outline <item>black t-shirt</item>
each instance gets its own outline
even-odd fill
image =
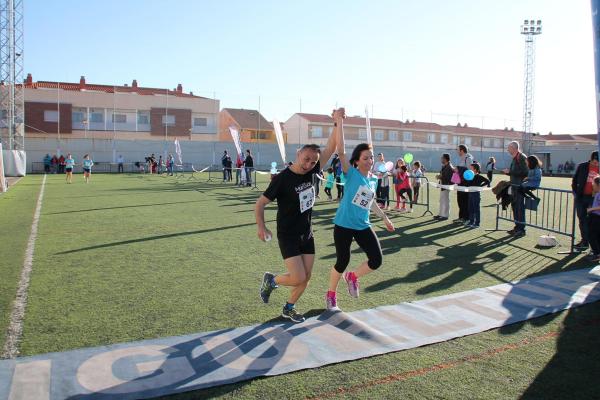
[[[320,162],[317,162],[314,168],[304,175],[300,175],[293,172],[290,168],[286,168],[274,177],[263,195],[272,201],[277,200],[278,211],[277,214],[277,233],[287,235],[303,235],[311,232],[312,207],[315,200],[314,175],[320,171]]]
[[[490,183],[488,179],[480,174],[475,174],[473,179],[470,181],[466,181],[465,180],[466,184],[462,186],[472,186],[481,187],[486,186]]]
[[[253,160],[252,156],[248,155],[247,155],[244,162],[246,168],[247,167],[253,167]]]

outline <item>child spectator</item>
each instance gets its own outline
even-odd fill
[[[397,204],[395,208],[401,212],[406,212],[406,198],[403,194],[407,194],[410,204],[408,212],[412,212],[412,205],[413,201],[411,184],[410,181],[410,177],[408,173],[408,169],[406,165],[401,165],[400,169],[396,171],[397,184],[396,184],[395,188],[397,195]]]
[[[454,168],[450,161],[450,156],[447,152],[441,155],[441,161],[442,167],[439,174],[436,177],[441,185],[450,185],[452,184],[451,180],[453,173]],[[449,191],[445,189],[440,189],[439,211],[438,215],[433,217],[433,219],[440,221],[448,220],[450,208]]]
[[[379,201],[381,203],[382,209],[386,210],[389,209],[389,193],[390,187],[389,176],[389,172],[384,172],[386,173],[382,173],[380,188],[380,195],[381,197]]]
[[[480,224],[480,211],[481,191],[475,191],[473,192],[468,192],[468,209],[469,221],[464,225],[474,228],[479,228]],[[481,170],[480,164],[475,162],[470,165],[470,169],[475,174],[471,181],[466,180],[467,186],[474,187],[479,187],[488,186],[490,182],[489,180],[480,174]]]
[[[331,201],[332,199],[331,189],[333,188],[334,180],[335,178],[333,172],[335,171],[331,167],[327,169],[327,174],[325,186],[324,190],[328,197],[328,200]]]
[[[524,196],[534,199],[538,199],[532,191],[540,187],[541,182],[542,174],[541,166],[542,164],[538,157],[534,155],[531,155],[526,158],[528,169],[529,167],[528,175],[521,184],[521,189]]]
[[[421,164],[419,161],[415,161],[413,164],[412,176],[414,177],[413,187],[414,191],[413,197],[414,203],[418,203],[419,194],[422,181],[422,176],[423,178],[424,174],[421,168]]]

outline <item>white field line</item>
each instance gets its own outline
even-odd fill
[[[42,206],[42,202],[47,175],[44,175],[34,215],[25,255],[24,262],[13,308],[10,318],[10,322],[7,331],[6,341],[0,358],[15,358],[19,353],[18,345],[22,335],[23,322],[27,300],[27,295],[32,268],[35,243],[37,237],[38,225]]]

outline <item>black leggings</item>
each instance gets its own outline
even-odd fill
[[[334,268],[339,273],[343,273],[347,267],[350,260],[352,239],[355,239],[360,248],[367,254],[368,260],[368,265],[370,269],[375,270],[381,266],[383,255],[379,241],[375,233],[371,227],[361,230],[350,229],[335,225],[334,228],[334,240],[337,259]]]
[[[398,197],[402,198],[403,201],[406,201],[406,196],[405,198],[404,193],[406,193],[409,199],[410,205],[411,208],[413,204],[413,196],[412,189],[408,188],[404,188],[406,189],[400,189],[398,192]]]

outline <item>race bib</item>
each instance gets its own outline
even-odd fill
[[[375,195],[374,191],[368,186],[360,186],[357,191],[352,201],[352,205],[353,204],[364,209],[369,210]]]
[[[300,192],[299,194],[300,212],[302,213],[310,209],[314,206],[315,198],[315,191],[313,186],[310,186],[310,187]]]

